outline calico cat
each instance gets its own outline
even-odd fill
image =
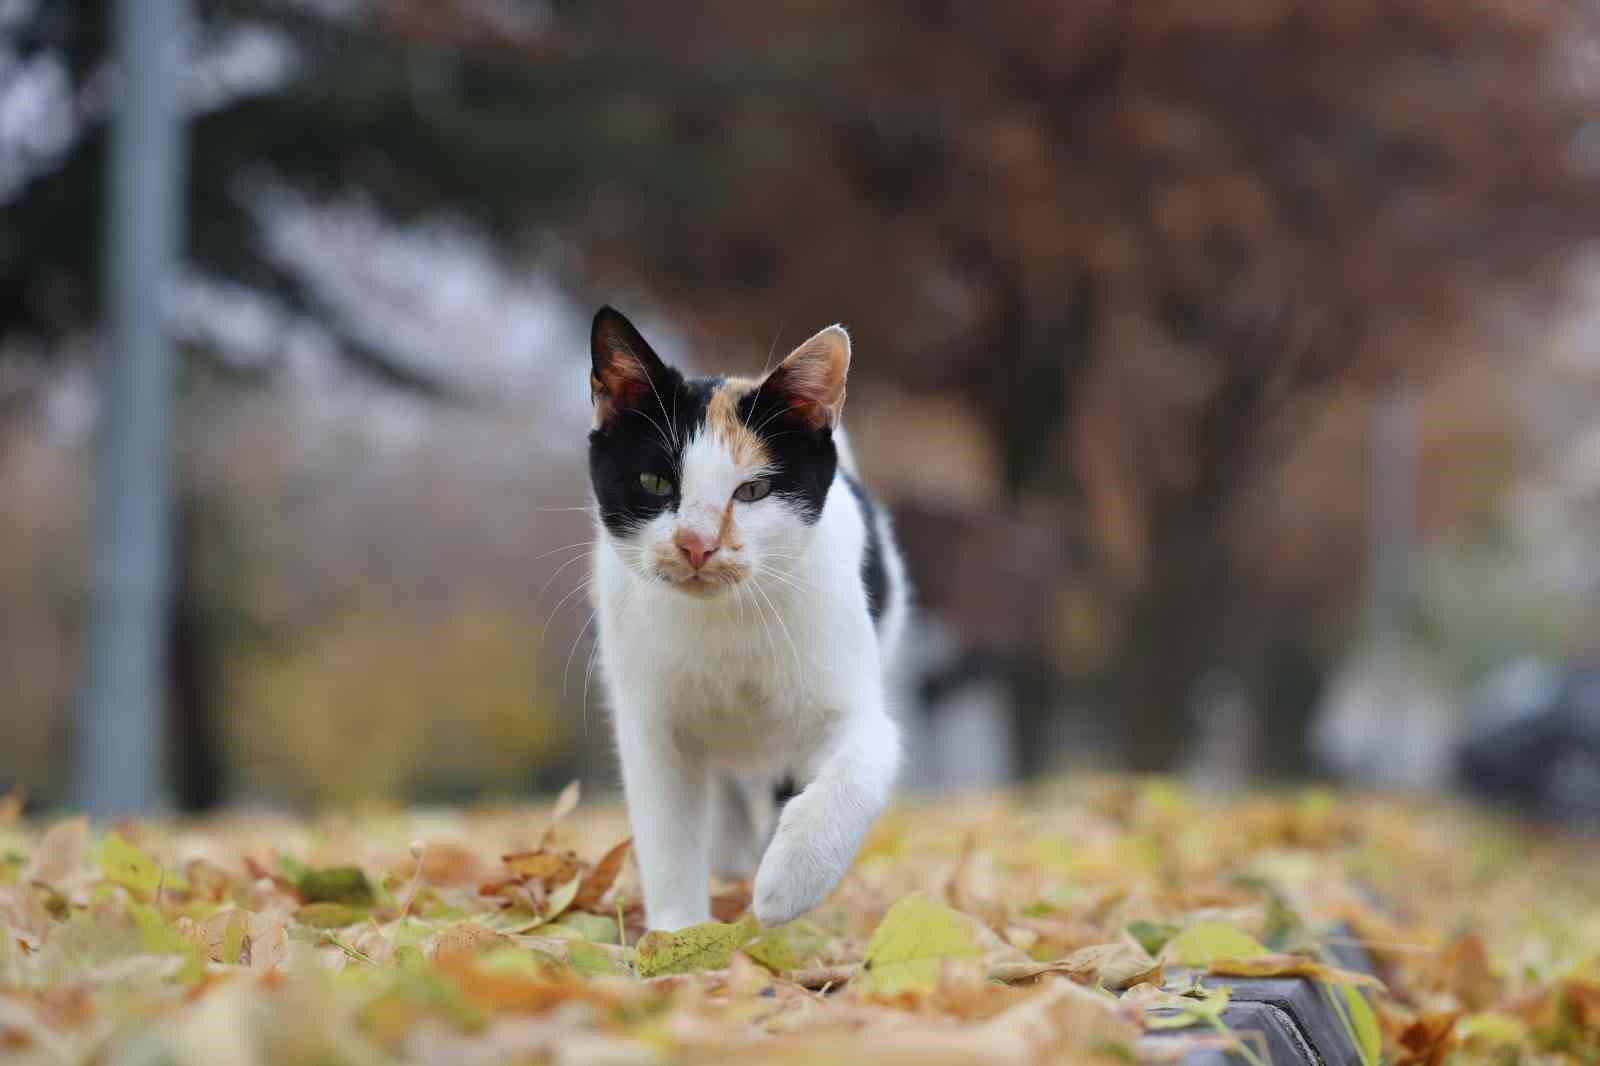
[[[708,874],[735,880],[754,875],[753,913],[764,926],[786,922],[818,906],[836,887],[891,792],[899,758],[898,730],[886,707],[885,672],[907,615],[906,581],[884,512],[856,478],[840,424],[851,345],[845,330],[833,325],[804,342],[763,378],[687,377],[661,360],[627,319],[607,306],[595,315],[592,332],[590,470],[599,526],[593,562],[600,663],[607,688],[650,927],[676,929],[710,920]],[[780,788],[791,794],[772,827]]]

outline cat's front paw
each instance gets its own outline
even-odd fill
[[[794,834],[778,834],[762,859],[762,865],[755,873],[755,891],[749,907],[758,922],[767,928],[797,919],[827,898],[844,872]]]

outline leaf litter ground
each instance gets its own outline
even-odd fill
[[[1182,1047],[1159,1031],[1185,1025],[1215,1041],[1238,1041],[1221,1019],[1228,991],[1201,988],[1194,978],[1295,975],[1319,982],[1367,1062],[1600,1063],[1600,843],[1436,801],[1297,792],[1224,801],[1200,799],[1168,780],[1082,778],[1004,794],[908,802],[881,822],[840,890],[812,916],[779,930],[761,930],[747,914],[748,884],[717,888],[714,924],[674,933],[646,932],[621,810],[580,805],[573,787],[551,808],[405,812],[299,820],[239,815],[201,823],[131,822],[93,829],[82,818],[27,825],[0,801],[0,1060],[8,1063],[199,1064],[464,1063],[990,1063],[1162,1061]],[[1339,965],[1358,946],[1374,961],[1377,979]]]

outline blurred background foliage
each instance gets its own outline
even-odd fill
[[[1563,660],[1591,654],[1600,576],[1600,337],[1593,314],[1600,212],[1600,23],[1577,0],[1414,0],[1014,3],[777,1],[217,0],[201,3],[190,48],[187,274],[172,311],[185,345],[178,560],[170,652],[175,795],[180,801],[353,802],[376,795],[459,799],[605,773],[605,727],[591,700],[583,577],[586,313],[603,300],[633,311],[668,355],[703,368],[751,371],[822,324],[845,321],[856,340],[849,423],[869,481],[893,504],[928,624],[904,703],[931,724],[953,691],[986,706],[997,774],[1030,773],[1086,758],[1167,770],[1203,755],[1242,773],[1302,774],[1318,766],[1311,724],[1370,662],[1405,661],[1449,702],[1519,654]],[[0,770],[50,796],[61,784],[83,601],[85,443],[93,425],[105,120],[118,92],[102,2],[17,0],[0,8]],[[1420,743],[1446,750],[1465,726],[1449,713]]]

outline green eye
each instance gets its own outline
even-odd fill
[[[646,472],[640,474],[639,480],[643,488],[649,493],[656,496],[667,496],[674,490],[672,484],[668,479],[653,473]]]
[[[767,496],[771,490],[769,482],[765,480],[753,480],[742,484],[733,492],[734,499],[743,502],[754,502]]]

